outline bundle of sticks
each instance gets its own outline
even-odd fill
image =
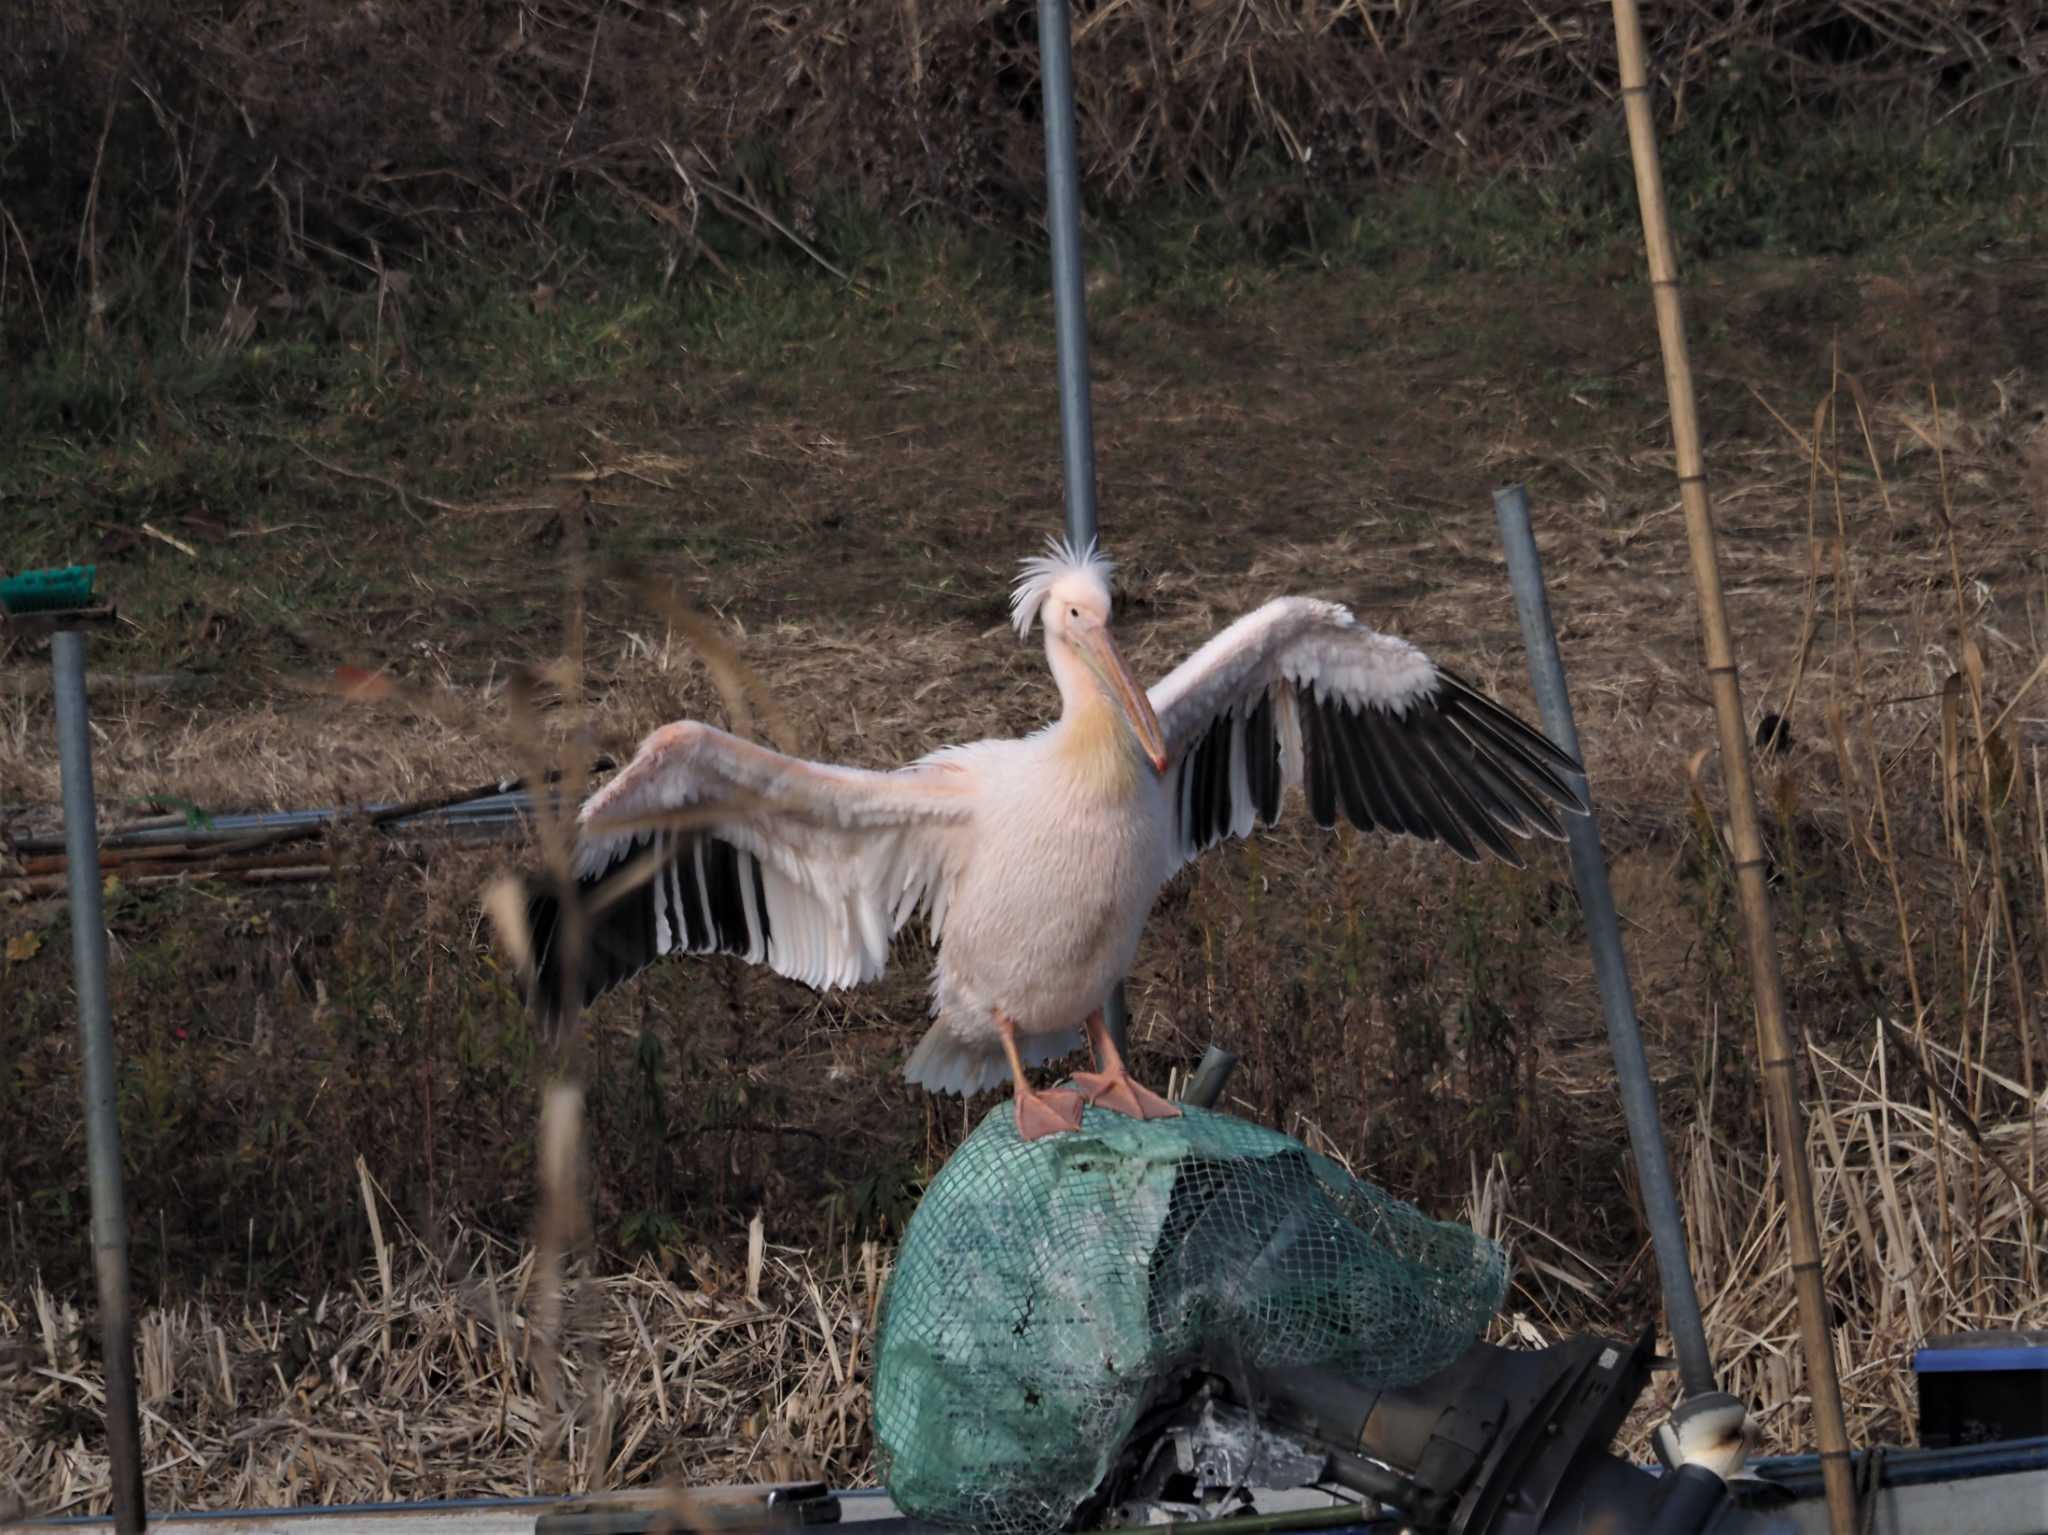
[[[407,802],[212,816],[194,810],[149,817],[110,829],[99,844],[101,870],[136,886],[202,877],[246,884],[293,883],[329,877],[335,868],[335,832],[345,827],[365,827],[397,840],[453,839],[473,843],[526,836],[534,811],[532,794],[519,780],[511,779]],[[62,827],[44,834],[9,838],[5,846],[11,868],[0,871],[0,886],[34,898],[63,892],[68,864]],[[602,758],[593,769],[608,772],[615,764]],[[560,775],[548,774],[551,789]]]

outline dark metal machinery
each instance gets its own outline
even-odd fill
[[[1511,1350],[1480,1343],[1443,1371],[1415,1385],[1374,1393],[1325,1370],[1287,1370],[1234,1378],[1228,1372],[1190,1376],[1148,1416],[1080,1524],[1126,1527],[1162,1513],[1223,1516],[1248,1480],[1268,1488],[1312,1485],[1348,1491],[1399,1516],[1394,1527],[1450,1535],[1596,1535],[1761,1535],[1781,1527],[1771,1516],[1737,1506],[1720,1477],[1693,1467],[1658,1475],[1611,1454],[1608,1447],[1650,1378],[1653,1340],[1648,1330],[1632,1343],[1582,1336],[1542,1350]],[[1358,1523],[1377,1529],[1376,1516],[1361,1508]]]

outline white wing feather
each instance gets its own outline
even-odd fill
[[[1434,685],[1438,671],[1430,658],[1412,644],[1362,625],[1341,605],[1308,598],[1282,596],[1227,625],[1148,692],[1172,756],[1178,756],[1227,709],[1251,699],[1277,681],[1315,688],[1401,713]]]
[[[893,772],[876,772],[798,760],[694,721],[665,726],[647,738],[627,766],[581,810],[574,874],[588,888],[648,845],[676,849],[651,881],[619,901],[653,903],[643,964],[663,953],[721,948],[818,988],[850,985],[878,978],[885,968],[890,938],[918,911],[926,911],[937,933],[959,851],[956,831],[972,812],[974,775],[955,762],[930,760]],[[692,920],[711,911],[718,892],[706,885],[705,845],[722,842],[742,855],[733,865],[746,875],[733,880],[744,915],[745,937],[691,941]],[[704,811],[705,823],[678,814]],[[684,822],[680,829],[664,828],[664,819]]]

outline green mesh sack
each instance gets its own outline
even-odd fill
[[[1229,1376],[1246,1369],[1314,1365],[1340,1370],[1367,1390],[1411,1383],[1449,1364],[1477,1339],[1506,1293],[1505,1255],[1469,1228],[1434,1221],[1286,1137],[1229,1116],[1188,1108],[1181,1118],[1143,1122],[1089,1107],[1081,1131],[1021,1142],[1007,1101],[991,1111],[935,1178],[908,1225],[879,1320],[873,1395],[879,1470],[897,1506],[917,1519],[1001,1535],[1040,1535],[1064,1527],[1099,1484],[1156,1385],[1199,1365]]]

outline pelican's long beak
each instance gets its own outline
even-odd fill
[[[1139,686],[1107,626],[1085,630],[1079,639],[1083,653],[1124,714],[1139,745],[1159,773],[1165,773],[1170,763],[1160,724],[1145,691]]]

